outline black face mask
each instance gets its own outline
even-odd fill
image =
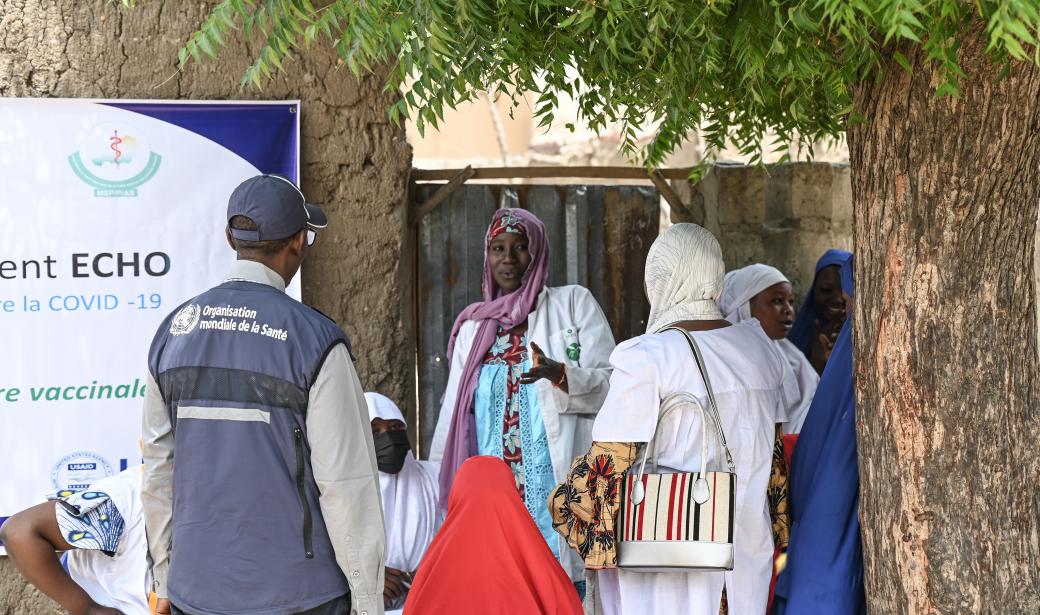
[[[399,473],[410,450],[409,442],[405,431],[387,431],[374,435],[373,440],[375,449],[378,471],[391,474]]]

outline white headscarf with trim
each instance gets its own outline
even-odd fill
[[[690,223],[679,223],[671,226],[655,240],[648,253],[645,271],[645,283],[651,307],[646,329],[648,333],[655,332],[675,322],[687,320],[708,320],[721,319],[722,315],[716,303],[723,289],[725,268],[720,247],[715,237],[701,226]]]
[[[386,566],[410,573],[416,571],[421,559],[432,540],[439,526],[437,507],[438,498],[436,469],[427,467],[430,462],[419,462],[409,453],[399,474],[379,473],[380,489],[385,521],[387,552]],[[369,392],[365,396],[369,411],[370,419],[398,420],[405,422],[403,414],[394,402],[381,394]]]

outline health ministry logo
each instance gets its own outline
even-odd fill
[[[94,127],[81,145],[80,149],[68,157],[71,168],[82,181],[95,188],[94,193],[95,197],[137,197],[137,188],[153,178],[160,166],[162,157],[151,150],[142,133],[132,126],[120,123],[105,123]]]

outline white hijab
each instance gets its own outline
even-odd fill
[[[774,340],[786,360],[784,383],[788,419],[783,425],[783,431],[788,434],[799,433],[818,385],[819,377],[803,353],[789,339]],[[778,269],[764,264],[754,264],[727,273],[725,277],[725,288],[719,300],[719,306],[726,319],[735,324],[752,318],[750,310],[750,301],[759,293],[778,283],[790,281]]]
[[[417,570],[419,563],[435,534],[438,526],[437,505],[438,497],[436,472],[426,467],[409,453],[399,474],[379,473],[380,488],[387,536],[387,566],[410,573]],[[393,401],[377,392],[364,393],[371,419],[398,420],[405,422],[403,414]]]
[[[784,274],[774,267],[763,264],[754,264],[732,271],[725,275],[725,287],[718,303],[725,319],[735,324],[751,318],[750,307],[750,301],[758,294],[776,284],[789,281]]]
[[[671,226],[655,240],[648,253],[645,271],[645,282],[651,308],[646,329],[648,333],[656,332],[672,323],[685,320],[706,320],[721,319],[722,315],[716,303],[723,289],[725,268],[720,247],[715,237],[704,228],[692,223],[679,223]]]

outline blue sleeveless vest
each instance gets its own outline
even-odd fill
[[[168,582],[169,600],[183,610],[211,615],[231,613],[271,615],[305,611],[350,592],[336,559],[320,509],[318,489],[311,470],[306,421],[309,391],[328,353],[340,342],[350,347],[344,332],[329,318],[265,284],[230,280],[192,299],[166,318],[150,347],[149,367],[168,409],[174,434],[173,537]]]

